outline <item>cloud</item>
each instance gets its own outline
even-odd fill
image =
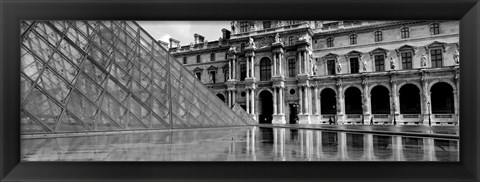
[[[229,21],[138,21],[137,23],[141,26],[150,34],[157,40],[168,41],[169,38],[173,38],[179,40],[181,43],[181,45],[187,45],[194,41],[193,33],[197,33],[204,36],[206,40],[213,41],[218,40],[218,37],[222,37],[221,29],[229,27]]]

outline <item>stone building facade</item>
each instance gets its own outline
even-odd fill
[[[327,124],[331,121],[341,124],[448,125],[459,124],[459,21],[231,21],[231,30],[222,29],[222,37],[215,41],[205,41],[202,35],[194,34],[194,42],[180,47],[180,42],[170,38],[170,52],[190,70],[222,100],[231,107],[236,103],[240,105],[260,123],[274,123]]]

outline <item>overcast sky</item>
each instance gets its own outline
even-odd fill
[[[224,28],[230,30],[230,21],[136,21],[141,26],[151,35],[157,40],[161,40],[169,43],[169,38],[173,38],[179,40],[181,45],[188,45],[192,42],[194,42],[194,38],[193,34],[196,33],[201,35],[205,37],[209,42],[214,41],[219,39],[222,35],[221,29]]]

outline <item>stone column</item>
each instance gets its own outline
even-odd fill
[[[255,112],[255,100],[254,89],[251,89],[251,96],[250,94],[251,98],[251,111],[252,115],[253,115],[257,114]]]
[[[275,87],[273,87],[273,115],[277,115],[278,114],[277,111],[277,88]]]
[[[337,120],[339,120],[343,122],[344,120],[345,109],[344,106],[343,92],[343,88],[340,84],[338,87],[337,96]]]
[[[276,71],[277,73],[277,53],[274,53],[273,56],[273,66],[272,77],[276,76],[277,75]]]
[[[303,90],[303,86],[300,86],[299,89],[299,108],[300,106],[299,110],[299,114],[303,114],[303,106],[304,108],[303,103],[303,92],[302,94]]]
[[[309,62],[308,51],[304,51],[304,58],[305,70],[305,74],[311,75],[310,72],[311,71]]]
[[[229,66],[229,71],[228,78],[229,80],[232,79],[232,60],[230,59],[228,60]]]
[[[302,63],[301,56],[301,52],[298,52],[298,61],[297,59],[298,67],[298,73],[296,74],[301,74],[302,72]]]
[[[231,98],[231,94],[230,90],[227,90],[227,94],[228,106],[231,107],[232,105]]]
[[[233,66],[232,73],[233,71],[232,75],[232,79],[236,79],[237,75],[236,77],[236,59],[232,59],[232,64]]]
[[[248,56],[247,61],[248,59],[247,68],[248,70],[247,77],[249,77],[249,78],[253,76],[251,76],[252,74],[252,66],[251,61],[252,63],[251,56]]]
[[[236,90],[232,90],[232,95],[233,93],[232,99],[233,97],[232,101],[233,99],[233,106],[236,102]]]
[[[319,115],[320,111],[319,112],[320,108],[320,101],[318,93],[318,87],[315,86],[314,89],[314,93],[315,109],[315,113],[313,114],[318,115]]]
[[[250,91],[251,90],[247,89],[246,94],[246,103],[247,113],[250,114],[251,114],[250,111]]]
[[[396,117],[395,119],[399,119],[397,118],[399,115],[400,111],[399,94],[397,90],[397,85],[395,81],[392,81],[391,84],[391,101],[393,104],[391,108],[391,113],[393,113],[392,120],[392,125],[393,123],[393,118]]]
[[[279,87],[281,88],[277,88],[279,89],[279,114],[283,115],[284,113],[283,109],[284,105],[283,96],[284,98],[283,92],[283,88]]]
[[[368,91],[368,86],[365,82],[365,84],[362,84],[363,88],[363,107],[364,119],[363,123],[366,124],[370,124],[370,120],[372,116],[371,115],[371,100],[370,93]]]
[[[282,64],[283,60],[282,62],[283,58],[283,53],[279,53],[279,75],[282,76],[283,76]]]
[[[304,100],[305,104],[305,110],[306,114],[310,115],[308,114],[312,113],[310,111],[310,104],[311,102],[309,101],[310,99],[309,100],[310,96],[310,88],[308,86],[306,87],[305,88]]]
[[[430,91],[428,90],[427,81],[423,79],[422,82],[422,86],[420,94],[420,98],[424,98],[422,99],[423,111],[422,110],[423,118],[423,123],[424,125],[428,125],[429,123],[429,119],[431,115],[431,108],[430,95]],[[430,102],[430,105],[426,104]]]
[[[254,56],[251,56],[251,77],[254,77]]]

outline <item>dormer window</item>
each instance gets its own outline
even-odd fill
[[[333,43],[334,39],[333,37],[328,37],[327,40],[327,47],[333,47],[334,45],[334,41]]]
[[[263,28],[266,29],[271,28],[271,21],[263,21]]]
[[[210,56],[210,61],[215,61],[215,53],[211,53]]]
[[[357,44],[357,35],[356,34],[352,34],[351,36],[350,34],[350,45],[354,45]]]
[[[374,41],[377,42],[381,42],[383,40],[382,31],[375,31],[374,34]]]
[[[240,33],[248,32],[248,21],[240,21]]]
[[[430,24],[430,31],[431,35],[436,35],[440,34],[439,25],[438,23],[434,23]]]
[[[409,38],[409,28],[407,27],[403,27],[401,30],[401,37],[402,39]]]

